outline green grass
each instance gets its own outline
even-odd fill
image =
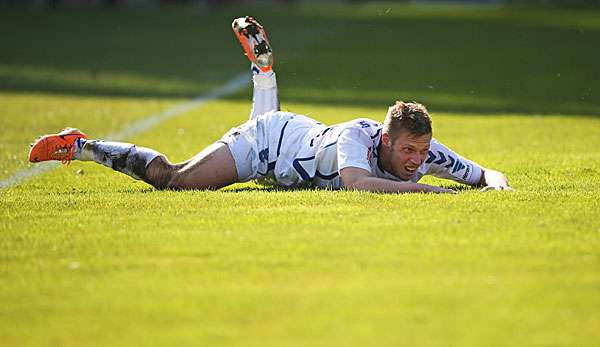
[[[209,15],[182,9],[159,10],[24,12],[3,9],[0,16],[0,41],[0,180],[26,167],[27,144],[38,135],[68,125],[77,126],[98,138],[220,85],[248,67],[227,25],[234,16],[251,12],[267,25],[275,48],[282,107],[331,123],[364,116],[380,120],[393,99],[418,100],[427,104],[434,118],[435,137],[480,164],[504,171],[518,191],[482,193],[467,188],[452,196],[416,194],[388,195],[340,191],[280,191],[245,183],[215,192],[163,192],[98,165],[74,162],[0,193],[0,341],[7,346],[213,346],[353,346],[376,345],[439,346],[595,346],[600,338],[600,122],[599,12],[448,7],[414,7],[378,5],[258,8],[224,8]],[[170,120],[128,141],[165,151],[173,161],[186,159],[247,117],[250,105],[248,90]],[[427,178],[425,182],[460,188],[456,183]]]

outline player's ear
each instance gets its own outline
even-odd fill
[[[383,133],[381,139],[383,144],[387,147],[391,147],[391,139],[388,133]]]

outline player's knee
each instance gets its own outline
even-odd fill
[[[169,184],[177,169],[163,156],[158,156],[147,166],[145,181],[153,186],[157,189],[169,189]]]
[[[167,189],[177,190],[200,189],[205,189],[201,185],[195,184],[191,184],[186,174],[181,172],[175,172],[171,177],[167,185]]]
[[[167,184],[166,189],[179,190],[181,190],[186,189],[185,182],[185,181],[182,174],[177,172],[175,172],[170,178],[169,182],[167,182]]]

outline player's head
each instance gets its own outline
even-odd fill
[[[432,135],[431,119],[426,108],[422,104],[416,103],[407,103],[400,101],[396,101],[396,103],[389,108],[383,126],[381,157],[382,163],[385,169],[389,170],[396,176],[407,180],[415,175],[419,166],[427,159]]]

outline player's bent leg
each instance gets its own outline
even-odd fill
[[[244,53],[251,62],[251,66],[254,88],[252,101],[253,101],[250,119],[271,111],[279,111],[280,107],[278,96],[276,77],[273,67],[273,52],[266,31],[262,25],[253,18],[248,16],[234,19],[232,23],[233,32],[243,48]]]
[[[217,142],[207,147],[187,162],[178,165],[176,170],[172,174],[166,188],[173,189],[218,189],[229,185],[238,182],[238,175],[235,162],[231,152],[227,145],[223,143]],[[148,168],[148,173],[149,177],[154,175],[155,168],[160,175],[163,163],[159,161],[155,166],[154,161]]]
[[[250,119],[253,119],[260,115],[264,114],[271,111],[280,111],[280,105],[278,97],[278,92],[275,71],[270,71],[268,72],[261,72],[253,74],[253,83],[254,87],[253,89],[252,108],[250,114]]]

